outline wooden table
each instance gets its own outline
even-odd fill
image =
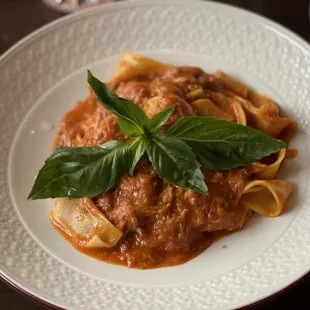
[[[62,16],[62,15],[47,8],[38,0],[0,0],[0,55],[16,42],[29,33],[41,26],[53,20]],[[310,42],[309,0],[224,0],[219,2],[227,3],[242,7],[270,18],[284,25],[297,33]],[[281,309],[310,309],[310,298],[308,298],[310,291],[310,276],[307,276],[294,285],[273,297],[267,300],[260,305],[255,307],[261,310]],[[24,297],[5,284],[0,281],[0,309],[7,310],[35,310],[44,309],[44,307]]]

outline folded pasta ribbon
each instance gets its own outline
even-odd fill
[[[281,151],[277,153],[277,155],[276,160],[272,163],[268,165],[258,162],[251,164],[253,172],[257,178],[270,180],[275,178],[281,165],[283,161],[286,157],[287,150],[286,149],[282,149]]]
[[[138,76],[148,75],[151,71],[154,76],[162,74],[167,68],[171,68],[172,66],[158,62],[152,59],[147,58],[139,55],[126,53],[121,57],[120,63],[114,76],[112,80],[112,85],[117,84],[120,80],[123,81],[132,79]]]
[[[115,246],[122,236],[122,232],[120,231],[100,212],[91,199],[87,198],[78,199],[56,198],[55,201],[54,207],[51,213],[51,218],[54,224],[63,230],[76,241],[83,244],[85,247],[94,248],[108,247],[109,248]]]
[[[248,183],[245,188],[239,203],[259,214],[268,217],[275,217],[279,215],[282,211],[287,200],[292,190],[292,185],[282,180],[257,180]]]
[[[281,117],[279,113],[279,109],[276,103],[272,100],[268,98],[251,91],[250,91],[247,99],[242,98],[239,96],[232,96],[240,102],[245,112],[248,121],[247,125],[279,139],[287,143],[289,142],[296,133],[297,129],[297,125],[296,121],[285,117]]]

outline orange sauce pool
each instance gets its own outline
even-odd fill
[[[296,149],[287,149],[286,154],[286,158],[288,159],[292,159],[296,158],[298,154],[298,150]]]
[[[152,251],[148,249],[143,250],[143,248],[123,249],[124,244],[121,240],[115,248],[86,248],[75,239],[70,236],[56,223],[50,218],[52,225],[75,249],[82,253],[102,261],[110,263],[138,269],[147,269],[175,266],[185,263],[193,259],[205,251],[213,243],[226,236],[234,232],[223,231],[211,233],[206,232],[201,238],[197,239],[191,248],[186,251],[180,253],[163,251],[158,250],[157,248]],[[132,260],[128,260],[128,256],[132,256]],[[223,246],[222,248],[227,248],[227,246]]]

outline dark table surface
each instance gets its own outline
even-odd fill
[[[17,41],[29,33],[41,26],[63,15],[49,9],[42,4],[40,0],[0,0],[0,55],[4,52]],[[224,0],[219,2],[223,2],[245,8],[258,13],[276,21],[284,25],[297,33],[310,43],[309,0]],[[310,277],[307,276],[294,285],[266,301],[262,304],[256,307],[261,310],[282,309],[310,309]],[[21,295],[5,284],[0,281],[0,309],[7,310],[37,310],[45,308]]]

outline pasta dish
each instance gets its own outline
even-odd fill
[[[90,195],[70,196],[76,190],[71,179],[66,181],[69,188],[67,197],[54,195],[55,203],[51,216],[52,223],[63,236],[78,250],[103,261],[142,269],[176,265],[186,262],[204,251],[216,240],[223,235],[241,229],[254,212],[266,217],[274,217],[282,213],[293,186],[286,181],[277,178],[278,171],[285,159],[296,156],[295,151],[280,145],[287,145],[296,133],[296,122],[281,115],[277,103],[271,99],[255,92],[245,85],[221,71],[209,74],[197,67],[178,67],[162,63],[134,54],[124,54],[121,59],[117,72],[107,85],[125,103],[130,100],[143,110],[149,119],[174,106],[159,129],[155,129],[157,135],[168,135],[166,141],[180,137],[186,146],[183,159],[182,152],[175,141],[175,147],[179,152],[177,158],[188,162],[177,171],[164,159],[156,166],[156,160],[162,158],[151,147],[137,159],[131,174],[125,170],[117,183],[99,194],[94,189],[101,181],[97,178],[90,190],[94,190]],[[56,160],[58,147],[69,153],[69,148],[91,152],[96,147],[113,140],[131,143],[138,139],[137,129],[117,110],[116,115],[98,103],[98,94],[94,92],[95,88],[92,84],[89,95],[63,117],[54,142],[55,154],[48,160]],[[196,144],[185,137],[184,129],[177,132],[172,125],[190,118],[193,125],[191,130],[199,130],[199,119],[220,126],[215,132],[217,136],[210,145],[219,139],[222,124],[240,124],[235,128],[259,135],[254,137],[253,155],[260,147],[260,139],[271,139],[280,144],[259,160],[250,158],[246,161],[229,149],[224,161],[221,157],[225,153],[220,143],[209,153],[211,147],[200,154],[198,169],[207,192],[195,185],[199,189],[185,185],[192,173],[185,175],[185,180],[176,183],[169,181],[195,163],[185,155],[187,151],[196,150]],[[104,176],[110,181],[114,178],[112,172],[121,169],[121,163],[112,160],[110,165],[112,173]],[[244,135],[240,133],[235,143],[241,153],[244,148]],[[84,172],[76,178],[86,187],[87,176]],[[172,171],[170,176],[163,175],[159,170],[168,171],[170,166]],[[158,143],[162,151],[170,154],[167,147]],[[70,170],[72,166],[67,160],[65,167]],[[198,133],[194,138],[201,143]],[[58,174],[64,168],[56,168]],[[225,136],[225,142],[232,135]],[[223,168],[211,168],[217,165]],[[123,127],[128,133],[122,132]]]

